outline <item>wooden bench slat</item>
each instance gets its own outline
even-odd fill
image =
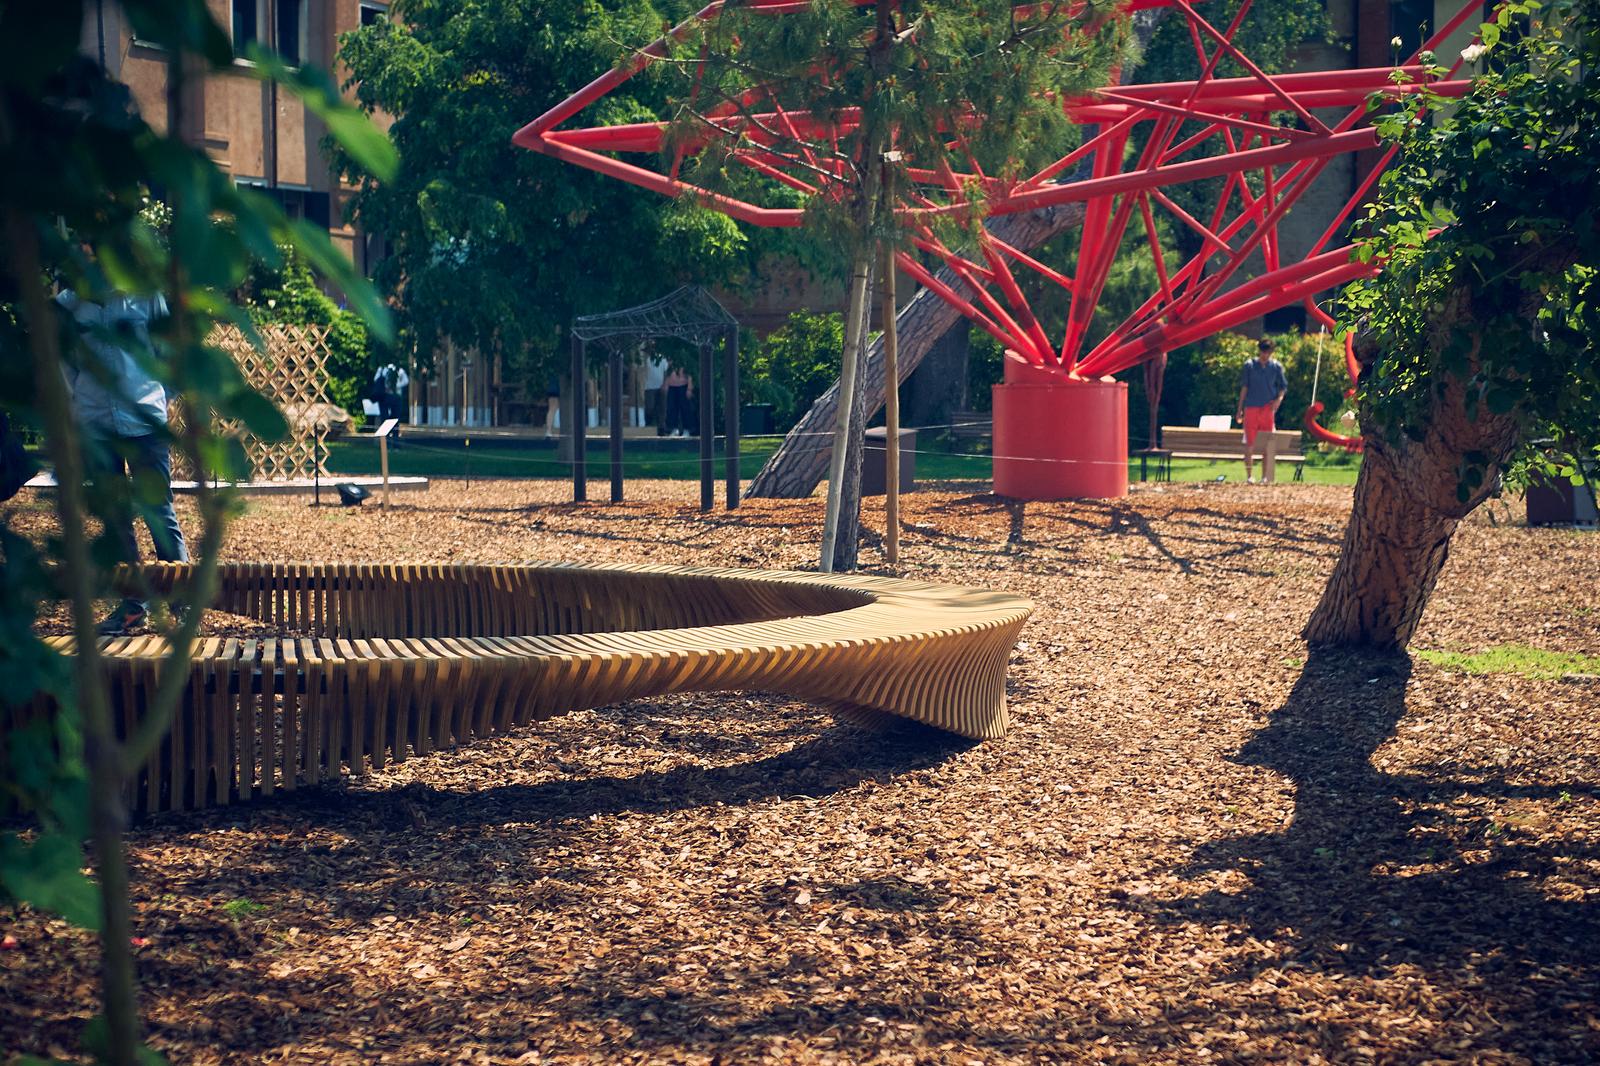
[[[202,639],[173,731],[130,788],[129,804],[139,811],[203,807],[264,796],[476,740],[552,714],[680,691],[766,690],[897,715],[980,740],[1002,736],[1007,726],[1003,677],[1011,648],[1032,607],[1028,600],[998,592],[866,576],[641,565],[444,566],[232,563],[220,566],[218,606],[316,636]],[[166,652],[160,637],[104,642],[123,733],[141,713]],[[188,577],[187,567],[166,565],[148,576],[167,587]]]

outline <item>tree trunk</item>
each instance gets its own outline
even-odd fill
[[[848,533],[841,527],[847,516],[858,510],[859,496],[859,464],[853,479],[848,471],[850,444],[855,427],[854,413],[859,407],[860,355],[865,325],[863,311],[870,274],[869,253],[859,257],[853,265],[846,318],[840,380],[833,389],[843,391],[844,405],[836,403],[833,412],[835,425],[827,456],[830,466],[820,563],[821,572],[833,572],[838,565],[841,552],[841,539],[850,542],[849,560],[855,559],[854,543],[858,532],[858,520],[849,521]],[[857,488],[856,506],[852,506],[845,498],[846,488],[853,481]]]
[[[832,449],[831,431],[838,421],[838,383],[830,387],[798,422],[749,486],[745,497],[802,498],[812,495],[828,468]],[[898,340],[898,376],[902,384],[944,335],[962,318],[960,312],[924,288],[896,316]],[[1027,252],[1074,225],[1082,223],[1082,204],[1067,204],[991,220],[987,225],[997,237]],[[868,419],[884,404],[886,379],[881,336],[870,343],[863,363],[861,384],[865,414]],[[963,284],[946,268],[937,277],[959,291]]]
[[[860,380],[864,366],[867,339],[870,333],[871,311],[870,293],[873,283],[873,270],[869,267],[867,282],[867,299],[863,301],[856,332],[857,342],[855,365],[857,380],[849,422],[840,501],[839,529],[834,548],[833,567],[834,572],[850,572],[857,568],[860,531],[861,478],[864,454],[864,434],[866,419],[865,399]]]
[[[1462,518],[1497,490],[1500,472],[1520,439],[1516,420],[1510,415],[1495,416],[1479,405],[1474,419],[1465,404],[1468,392],[1459,378],[1450,377],[1433,394],[1423,439],[1386,440],[1364,404],[1360,412],[1366,445],[1340,558],[1302,635],[1313,644],[1403,649],[1414,633],[1448,555],[1450,537]],[[1482,481],[1463,500],[1458,493],[1465,470],[1463,456],[1476,452],[1486,458]],[[1363,367],[1374,361],[1370,338],[1362,338],[1357,347]]]
[[[906,376],[906,388],[902,403],[903,420],[911,426],[943,426],[953,422],[957,412],[969,407],[968,382],[971,339],[969,322],[958,321],[928,351],[916,372]]]

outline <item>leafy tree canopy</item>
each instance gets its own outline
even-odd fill
[[[806,197],[807,227],[839,267],[882,238],[895,239],[891,215],[875,200],[882,150],[895,150],[893,169],[904,175],[949,169],[1005,177],[1024,172],[1068,152],[1082,134],[1053,101],[1098,87],[1129,46],[1128,25],[1105,0],[1076,5],[1018,7],[984,0],[909,0],[894,6],[859,6],[847,0],[821,0],[780,14],[733,4],[673,45],[657,69],[673,94],[673,119],[663,152],[683,158],[684,176],[707,188],[753,196],[777,207],[796,203],[796,193],[732,162],[749,148],[749,139],[724,133],[729,114],[739,116],[768,152],[816,183],[840,194]],[[775,112],[810,116],[820,128],[762,118]]]
[[[557,367],[564,329],[574,315],[641,303],[687,281],[714,285],[737,277],[754,251],[735,224],[720,215],[641,193],[638,189],[511,145],[515,130],[610,67],[628,42],[654,37],[668,18],[684,14],[676,0],[658,6],[644,0],[513,0],[492,4],[431,0],[396,0],[389,18],[343,36],[340,53],[362,107],[395,116],[390,132],[402,159],[395,179],[379,182],[352,160],[344,160],[348,173],[361,181],[353,212],[363,227],[386,238],[392,252],[377,270],[377,280],[395,294],[404,344],[424,359],[444,340],[505,356],[536,380]],[[626,92],[609,94],[586,115],[601,125],[653,119],[662,103],[658,89],[650,79],[637,79]]]
[[[1390,440],[1423,438],[1449,385],[1460,388],[1469,419],[1513,417],[1519,445],[1509,459],[1542,459],[1547,451],[1533,442],[1554,440],[1570,475],[1575,457],[1595,458],[1600,445],[1600,236],[1596,227],[1600,149],[1600,6],[1575,0],[1507,4],[1482,31],[1482,55],[1489,67],[1458,105],[1421,95],[1410,106],[1377,121],[1380,132],[1400,152],[1359,226],[1368,234],[1358,254],[1385,263],[1381,274],[1347,287],[1341,304],[1344,323],[1365,329],[1376,352],[1361,382],[1361,400],[1375,427]],[[1460,498],[1478,495],[1502,457],[1471,450],[1462,456]]]

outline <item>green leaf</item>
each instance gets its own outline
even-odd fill
[[[276,81],[299,99],[327,125],[329,132],[345,151],[363,168],[383,182],[393,180],[398,172],[399,156],[387,134],[377,128],[363,112],[347,103],[322,71],[313,67],[291,68],[279,55],[253,43],[247,51],[247,56],[260,76]]]
[[[97,932],[100,928],[101,914],[98,886],[82,872],[83,852],[77,840],[58,833],[46,832],[26,844],[13,834],[0,838],[0,882],[11,895],[36,907],[57,914],[82,928]]]
[[[305,255],[309,263],[345,294],[352,307],[382,343],[392,343],[394,338],[393,320],[388,307],[383,304],[369,281],[358,274],[349,259],[334,248],[325,231],[303,219],[294,219],[287,224],[294,246]]]
[[[278,441],[287,437],[289,428],[283,413],[269,399],[252,389],[246,388],[233,393],[225,401],[225,412],[239,419],[252,434],[264,441]]]

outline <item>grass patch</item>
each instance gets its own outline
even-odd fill
[[[1417,657],[1444,669],[1473,674],[1515,674],[1540,680],[1556,680],[1567,674],[1600,674],[1600,656],[1556,652],[1515,644],[1498,646],[1476,654],[1436,650],[1420,650],[1415,653]]]
[[[457,441],[419,440],[401,440],[390,447],[391,474],[436,477],[524,478],[569,478],[570,469],[553,444],[542,440],[509,441],[478,438],[468,447]],[[624,449],[624,477],[630,479],[699,480],[699,441],[686,439],[678,441],[652,441],[645,445]],[[972,454],[943,450],[937,441],[920,442],[915,459],[917,480],[990,480],[993,462],[988,454]],[[369,436],[330,441],[330,473],[348,475],[376,475],[380,470],[377,443]],[[1242,462],[1233,460],[1179,460],[1170,464],[1173,483],[1243,481]],[[1314,461],[1305,465],[1304,482],[1315,484],[1354,485],[1360,461],[1341,455],[1335,463]],[[753,478],[781,442],[781,436],[746,438],[741,445],[741,477]],[[605,440],[594,440],[586,451],[587,474],[593,479],[604,479],[609,472],[609,451]],[[725,475],[720,440],[715,459],[715,478]],[[1278,469],[1280,482],[1293,480],[1293,468],[1286,463]],[[1129,465],[1130,482],[1138,481],[1139,463],[1133,459]]]
[[[221,906],[222,912],[230,918],[239,920],[253,916],[266,910],[265,906],[245,897],[240,897],[228,901]]]

